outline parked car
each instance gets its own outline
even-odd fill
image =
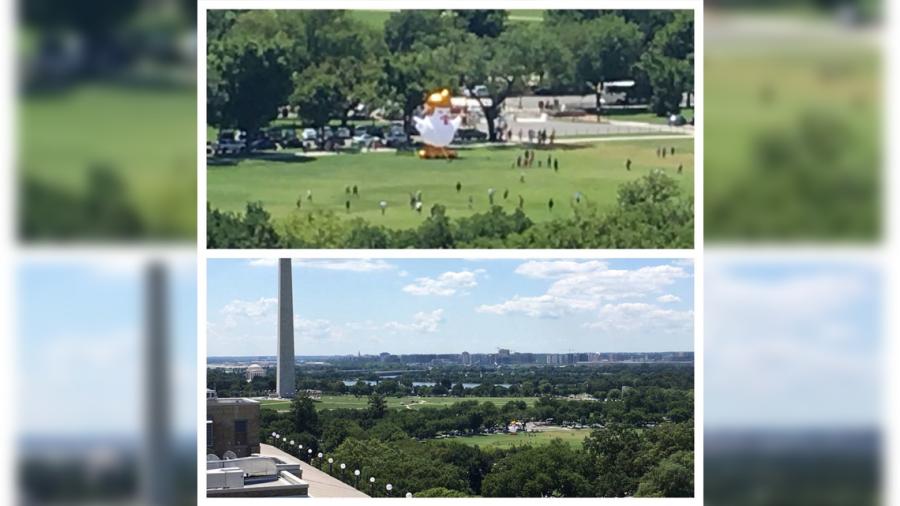
[[[382,139],[378,136],[374,136],[366,132],[359,135],[354,136],[352,141],[354,146],[367,148],[378,147],[382,143]]]
[[[398,147],[403,146],[408,144],[410,140],[409,136],[405,133],[401,130],[402,131],[396,132],[391,132],[386,135],[384,139],[385,143],[388,147]]]
[[[246,134],[238,130],[224,130],[219,133],[217,143],[217,150],[218,154],[230,155],[244,153],[247,149]]]
[[[316,130],[312,128],[305,128],[301,133],[301,140],[306,141],[313,141],[318,138],[318,134]]]
[[[668,117],[668,126],[684,126],[687,122],[683,115],[677,114],[673,114]]]
[[[352,137],[352,133],[350,129],[347,127],[338,127],[336,130],[336,136],[340,139],[348,139]]]
[[[473,128],[465,128],[457,130],[454,141],[459,142],[472,142],[483,141],[487,139],[487,134],[477,129]]]

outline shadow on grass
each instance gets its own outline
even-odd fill
[[[212,158],[207,158],[207,167],[223,166],[224,167],[236,165],[242,161],[255,160],[271,162],[290,163],[305,163],[315,161],[317,157],[306,156],[298,153],[290,152],[254,152],[256,153],[234,156],[219,156]]]

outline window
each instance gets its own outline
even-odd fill
[[[207,420],[206,424],[206,428],[207,448],[214,448],[213,426],[213,422],[211,420]]]
[[[234,433],[235,445],[247,445],[247,420],[236,420],[234,423]]]

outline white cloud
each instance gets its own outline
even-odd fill
[[[692,334],[693,322],[693,312],[664,309],[651,304],[627,302],[618,304],[607,304],[601,307],[598,313],[596,321],[586,324],[588,328],[600,329],[607,332],[626,334],[653,332],[671,334]]]
[[[549,295],[543,295],[532,297],[526,297],[516,296],[511,299],[501,303],[492,305],[481,305],[476,308],[477,312],[500,315],[515,314],[523,314],[530,317],[545,318],[557,318],[575,311],[588,310],[594,307],[593,302],[571,298],[562,298]]]
[[[255,322],[260,322],[273,318],[277,305],[277,299],[273,297],[268,299],[264,297],[259,299],[251,301],[237,299],[233,300],[224,306],[221,311],[224,318],[224,322],[225,327],[235,327],[241,319],[248,319]]]
[[[657,297],[657,301],[663,303],[673,303],[681,301],[681,298],[675,295],[671,294],[666,294],[661,296]]]
[[[396,331],[409,331],[425,333],[436,333],[440,325],[444,320],[443,315],[444,309],[436,309],[436,310],[425,312],[419,312],[413,315],[413,322],[400,322],[394,321],[386,323],[383,327],[387,330]]]
[[[295,315],[294,320],[294,336],[303,339],[322,340],[327,339],[331,340],[341,338],[344,336],[343,330],[333,325],[329,320],[321,319],[304,319]]]
[[[604,270],[608,268],[607,262],[601,261],[577,261],[562,260],[558,261],[531,261],[523,263],[516,268],[515,272],[528,277],[545,279],[548,278],[555,278],[573,274],[600,270]]]
[[[522,264],[515,270],[517,274],[536,279],[553,279],[552,283],[544,294],[536,296],[518,296],[497,304],[486,304],[475,309],[479,312],[502,315],[517,314],[542,318],[555,318],[574,312],[599,309],[604,303],[619,302],[636,299],[643,300],[660,293],[679,279],[690,276],[681,267],[670,265],[649,266],[636,269],[610,269],[607,263],[602,261],[530,261]]]
[[[476,272],[463,270],[465,271],[454,272],[452,271],[442,273],[436,278],[423,277],[417,278],[414,282],[403,287],[403,291],[410,294],[420,296],[430,295],[449,296],[459,293],[466,293],[467,290],[477,286],[477,276]]]

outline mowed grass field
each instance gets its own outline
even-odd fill
[[[720,207],[734,207],[764,223],[772,223],[761,230],[793,230],[798,239],[806,236],[808,228],[804,221],[794,223],[779,208],[763,206],[758,200],[733,201],[750,183],[752,192],[794,201],[796,205],[809,210],[810,219],[815,219],[815,209],[840,199],[847,188],[854,187],[855,179],[865,181],[879,178],[881,168],[883,99],[882,94],[882,64],[877,47],[841,36],[826,38],[820,36],[812,40],[757,45],[750,49],[740,40],[732,44],[713,44],[705,56],[705,171],[704,188],[707,217],[706,234],[711,239],[741,233],[744,229],[731,230],[732,222],[722,216]],[[855,167],[856,172],[832,194],[811,195],[803,192],[802,180],[793,187],[787,187],[778,179],[771,177],[760,147],[767,134],[779,137],[796,133],[806,121],[824,124],[822,117],[840,125],[831,139],[809,141],[819,144],[818,149],[837,152],[833,165]],[[874,218],[880,211],[877,194],[861,197],[858,213]],[[793,160],[803,160],[802,153]]]
[[[18,168],[25,174],[53,187],[79,195],[87,191],[87,176],[91,167],[105,167],[120,177],[133,204],[146,222],[183,230],[185,238],[194,235],[196,216],[196,99],[194,89],[160,89],[131,87],[107,84],[83,84],[60,92],[28,95],[21,100],[18,118],[19,136]]]
[[[584,438],[591,433],[591,429],[566,429],[562,429],[539,432],[513,434],[494,434],[449,438],[449,440],[483,448],[506,449],[516,446],[530,445],[535,446],[545,445],[556,438],[574,447],[580,447]]]
[[[489,210],[488,188],[495,189],[494,203],[511,212],[517,207],[519,194],[524,198],[524,211],[535,223],[573,215],[575,192],[581,192],[584,201],[603,206],[614,206],[619,185],[639,178],[658,167],[677,179],[687,195],[693,195],[694,155],[692,138],[649,140],[620,140],[558,145],[551,149],[538,150],[533,168],[515,168],[516,159],[525,149],[517,146],[480,147],[460,150],[460,158],[450,162],[443,160],[422,160],[411,153],[372,153],[342,154],[315,158],[285,153],[242,159],[231,165],[209,165],[207,172],[207,194],[210,205],[221,210],[242,212],[248,202],[260,201],[276,221],[295,213],[307,213],[313,210],[331,210],[342,216],[363,218],[372,223],[397,229],[417,227],[428,215],[428,208],[437,203],[446,206],[450,218],[457,218]],[[422,191],[423,211],[420,215],[409,208],[409,195]],[[344,189],[357,185],[361,196],[350,198],[351,206],[349,214],[344,208],[348,197]],[[655,155],[659,146],[675,147],[675,155],[662,159]],[[559,160],[559,172],[546,167],[547,155]],[[382,199],[389,204],[385,215],[381,214],[379,203]],[[626,159],[632,159],[632,171],[625,171]],[[675,175],[679,163],[685,168],[682,175]],[[312,190],[313,201],[306,200],[307,190]],[[552,198],[555,205],[551,213],[547,202]],[[461,182],[462,190],[457,194],[456,183]],[[302,202],[299,211],[295,205],[299,198]],[[505,201],[502,194],[508,190],[509,196]],[[474,204],[469,208],[470,195]]]
[[[468,401],[491,402],[499,407],[511,401],[524,401],[529,406],[533,406],[538,399],[533,397],[468,397],[464,398],[450,397],[386,397],[388,408],[393,409],[419,409],[425,407],[445,407],[459,402]],[[365,409],[368,404],[368,398],[349,395],[323,395],[321,401],[316,402],[317,409],[326,410],[343,408],[348,409]],[[291,401],[287,400],[266,399],[261,401],[262,407],[279,411],[289,411]]]

